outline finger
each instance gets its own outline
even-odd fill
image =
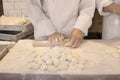
[[[71,42],[70,41],[64,44],[65,47],[69,47],[72,46]]]
[[[59,36],[56,37],[56,42],[60,42],[64,40]]]
[[[60,39],[60,34],[56,34],[55,36],[54,34],[53,41],[55,43],[56,43],[60,41],[59,37]]]
[[[59,42],[62,42],[64,40],[60,37],[58,38]]]
[[[75,41],[76,37],[72,37],[70,41],[71,42],[71,46],[69,47],[72,47],[75,43]]]
[[[80,38],[80,39],[77,46],[80,47],[81,44],[83,40],[83,38]]]
[[[79,42],[79,39],[78,41],[77,37],[73,45],[72,44],[72,48],[77,48],[77,46]]]
[[[82,38],[79,36],[78,35],[75,39],[75,41],[73,45],[72,44],[72,48],[78,48],[80,45]]]
[[[56,36],[54,39],[54,42],[57,42],[58,40]]]
[[[61,35],[62,34],[58,33],[53,37],[60,37]]]
[[[48,39],[49,42],[52,42],[52,38],[50,36]]]
[[[62,38],[63,41],[65,38],[63,35],[59,36]]]
[[[53,37],[52,39],[51,37],[51,42],[54,43],[55,43],[55,37]]]
[[[81,39],[77,44],[76,48],[77,46],[77,48],[80,47],[81,41]]]
[[[62,42],[64,40],[64,36],[60,35],[58,37],[57,35],[58,41],[58,42]]]
[[[60,42],[63,42],[64,40],[64,38],[60,38],[62,37],[59,38]]]
[[[77,48],[79,48],[81,43],[79,42],[76,47]]]
[[[55,37],[54,39],[55,41],[53,42],[57,42],[55,43],[59,42],[59,37]]]

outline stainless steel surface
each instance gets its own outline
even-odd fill
[[[120,80],[120,75],[108,75],[110,74],[106,75],[88,75],[90,74],[86,75],[73,75],[65,74],[67,75],[53,74],[8,74],[10,73],[6,74],[2,73],[4,74],[0,74],[0,80]]]
[[[19,32],[15,34],[13,34],[7,33],[9,34],[4,33],[0,33],[0,39],[3,40],[14,41],[18,41],[20,39],[24,38],[29,35],[33,34],[34,31],[32,30],[25,32]],[[11,33],[13,33],[12,30]]]

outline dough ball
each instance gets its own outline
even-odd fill
[[[31,63],[30,65],[29,63],[29,69],[34,70],[39,70],[40,69],[40,65],[35,63]]]
[[[60,62],[59,61],[58,59],[54,59],[53,62],[54,65],[57,66],[58,66]]]
[[[50,72],[57,72],[57,68],[55,66],[51,65],[49,67],[48,65],[47,71]]]
[[[46,64],[42,64],[40,68],[41,71],[46,71],[47,69],[47,65]]]
[[[68,66],[66,65],[59,65],[58,68],[60,71],[64,71],[68,70]]]

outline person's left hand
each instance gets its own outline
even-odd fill
[[[72,32],[70,37],[70,41],[64,45],[72,48],[78,48],[80,45],[83,39],[84,35],[84,34],[81,30],[74,28]]]
[[[52,43],[63,42],[65,38],[64,35],[63,35],[58,32],[56,32],[54,33],[50,35],[49,34],[48,41]]]

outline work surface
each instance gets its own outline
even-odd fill
[[[93,40],[91,41],[85,41],[81,44],[80,48],[75,49],[71,49],[66,47],[62,47],[62,48],[64,51],[68,51],[75,55],[79,55],[80,57],[81,62],[83,63],[83,67],[78,71],[68,71],[56,72],[59,74],[93,74],[120,74],[120,41],[99,41]],[[0,62],[0,73],[34,73],[42,73],[37,68],[33,69],[29,68],[30,65],[33,59],[36,60],[35,58],[43,53],[47,51],[49,51],[52,49],[49,47],[39,47],[33,48],[32,43],[34,41],[30,40],[22,40],[18,42]],[[61,47],[57,47],[57,49],[61,49]],[[37,66],[32,66],[35,67]]]

